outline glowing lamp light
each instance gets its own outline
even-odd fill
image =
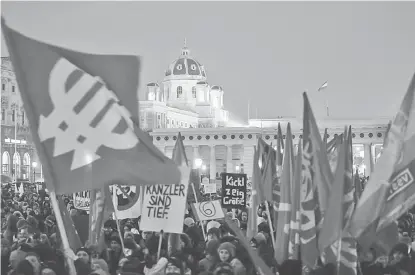
[[[37,162],[32,162],[32,167],[35,168],[37,167]]]
[[[201,167],[202,170],[205,171],[206,171],[207,168],[205,164],[202,164]]]
[[[241,166],[237,165],[235,167],[236,172],[240,172],[240,167]]]
[[[195,169],[197,169],[201,168],[203,163],[202,159],[198,158],[197,157],[194,161],[194,165]]]
[[[365,164],[361,164],[360,166],[362,169],[366,169],[366,165]]]

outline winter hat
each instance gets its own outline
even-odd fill
[[[77,249],[75,253],[76,254],[81,251],[83,251],[89,255],[90,257],[91,253],[91,252],[88,248],[84,247],[81,247]]]
[[[16,211],[12,214],[15,216],[19,219],[23,217],[22,213],[20,211]]]
[[[226,263],[219,263],[214,269],[213,274],[216,275],[235,275],[233,267],[230,264]]]
[[[26,220],[29,226],[33,228],[37,228],[38,226],[38,222],[35,217],[28,215],[30,216],[27,216]]]
[[[258,245],[262,243],[266,243],[267,240],[266,239],[265,235],[261,233],[258,233],[254,238]]]
[[[207,224],[206,229],[208,231],[212,228],[218,228],[220,227],[220,223],[216,221],[211,221]]]
[[[263,223],[258,224],[258,232],[270,233],[270,229],[268,224],[265,222],[261,222]]]
[[[184,226],[185,224],[188,228],[189,227],[195,223],[195,222],[193,218],[188,217],[184,219]]]
[[[30,225],[29,224],[26,220],[22,219],[17,222],[17,227],[19,230],[25,228],[26,228]]]
[[[212,227],[214,228],[210,228],[207,232],[207,235],[211,235],[209,234],[215,235],[219,240],[220,236],[220,229],[218,228]]]
[[[409,252],[409,246],[407,244],[403,243],[399,243],[395,245],[391,251],[390,255],[394,254],[395,252],[399,252],[406,256],[408,256]]]
[[[9,259],[10,264],[13,269],[15,269],[20,262],[24,260],[27,254],[28,253],[21,250],[15,250],[11,252]]]
[[[92,259],[92,265],[93,267],[95,265],[100,267],[98,268],[108,273],[109,271],[108,265],[105,260],[101,259]]]
[[[112,235],[110,239],[111,242],[115,241],[116,242],[120,245],[121,245],[121,241],[118,235],[119,234],[115,235]]]
[[[235,245],[231,244],[233,243],[227,242],[223,242],[225,243],[220,244],[218,250],[219,253],[222,250],[226,250],[230,254],[230,258],[234,258],[236,253],[236,249]]]
[[[215,255],[218,250],[219,246],[220,246],[220,242],[217,240],[210,240],[206,245],[206,249],[205,249],[207,254],[211,255]]]

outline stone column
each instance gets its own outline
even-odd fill
[[[372,171],[372,161],[374,161],[370,158],[373,158],[372,153],[372,144],[370,143],[368,144],[364,144],[364,164],[366,168],[365,169],[365,176],[370,176],[370,175]]]
[[[252,177],[253,170],[252,172],[253,165],[254,153],[255,146],[245,145],[243,145],[243,159],[244,169],[244,173],[247,174],[248,179]]]
[[[215,146],[213,145],[211,146],[210,147],[210,182],[214,182],[216,179],[216,155]]]
[[[227,149],[226,166],[226,172],[229,173],[233,173],[234,171],[234,169],[232,159],[232,147],[231,145],[227,145]]]

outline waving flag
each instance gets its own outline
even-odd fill
[[[313,185],[313,190],[316,186],[318,193],[318,205],[320,210],[324,213],[326,206],[331,183],[333,178],[327,158],[327,154],[326,150],[323,151],[324,147],[317,123],[311,108],[311,106],[306,93],[303,93],[304,104],[303,127],[303,154],[312,159],[307,162],[311,163],[310,172],[313,171],[311,180]]]
[[[331,190],[328,205],[329,206],[324,219],[324,224],[319,236],[319,240],[320,250],[325,252],[324,258],[325,262],[336,264],[340,262],[338,266],[339,270],[338,274],[347,275],[357,275],[357,257],[356,242],[351,236],[349,232],[345,229],[350,219],[354,209],[355,203],[355,189],[352,174],[352,143],[351,126],[347,132],[346,128],[344,136],[347,137],[342,146],[339,155],[339,161],[336,171],[334,184]]]
[[[376,165],[375,171],[371,175],[369,180],[364,189],[351,220],[349,232],[356,238],[362,237],[362,242],[366,239],[362,236],[372,235],[388,225],[400,215],[414,204],[415,183],[413,180],[413,170],[412,165],[415,156],[413,148],[415,143],[413,137],[415,133],[414,121],[415,122],[413,109],[415,108],[414,102],[415,84],[415,74],[401,104],[400,110],[394,119],[389,131],[385,148]],[[371,234],[363,234],[366,232],[371,232]]]
[[[321,91],[327,88],[328,86],[328,81],[326,81],[326,82],[322,84],[318,90],[319,91]]]
[[[306,259],[305,262],[309,259],[309,255],[307,255],[307,250],[305,255],[300,253],[301,247],[300,239],[301,213],[301,205],[300,207],[302,196],[302,165],[302,155],[301,140],[300,140],[297,153],[294,170],[294,178],[292,183],[291,198],[292,203],[291,210],[291,217],[289,235],[289,253],[290,259],[300,259],[300,254],[302,259]]]
[[[278,211],[278,215],[276,223],[276,237],[275,256],[278,263],[282,264],[285,260],[289,259],[289,248],[291,225],[290,227],[292,212],[291,204],[293,195],[292,193],[292,189],[294,177],[294,168],[292,159],[294,155],[293,148],[291,130],[290,123],[287,127],[286,143],[286,147],[282,173],[280,180],[280,192],[281,196],[277,211]],[[298,235],[299,225],[299,221],[297,221],[296,226],[297,235]],[[299,212],[299,202],[297,211]],[[295,215],[294,221],[295,223],[296,213]]]
[[[137,96],[140,62],[136,56],[102,55],[82,53],[43,43],[27,37],[7,27],[2,17],[2,28],[8,47],[26,112],[30,121],[31,132],[45,172],[47,188],[59,194],[68,194],[86,190],[98,189],[111,184],[135,184],[140,185],[171,184],[180,182],[180,172],[177,166],[155,147],[138,127],[138,100]],[[90,174],[94,177],[84,177]]]
[[[317,230],[316,226],[321,219],[320,210],[326,209],[326,204],[330,189],[330,182],[331,172],[328,163],[326,150],[322,151],[323,146],[321,136],[318,128],[306,93],[303,94],[304,102],[303,129],[303,144],[302,159],[303,171],[301,189],[301,223],[300,228],[301,250],[301,258],[304,265],[310,268],[314,268],[317,260],[320,254],[317,247]]]

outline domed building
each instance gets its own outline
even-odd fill
[[[180,56],[169,65],[165,72],[163,81],[160,84],[156,82],[147,83],[145,101],[140,101],[139,106],[141,123],[141,127],[148,130],[152,129],[173,128],[205,128],[226,127],[229,119],[229,113],[224,108],[223,98],[224,94],[223,87],[216,85],[210,86],[207,80],[207,74],[203,65],[190,55],[190,51],[186,44],[186,39],[180,55]]]

